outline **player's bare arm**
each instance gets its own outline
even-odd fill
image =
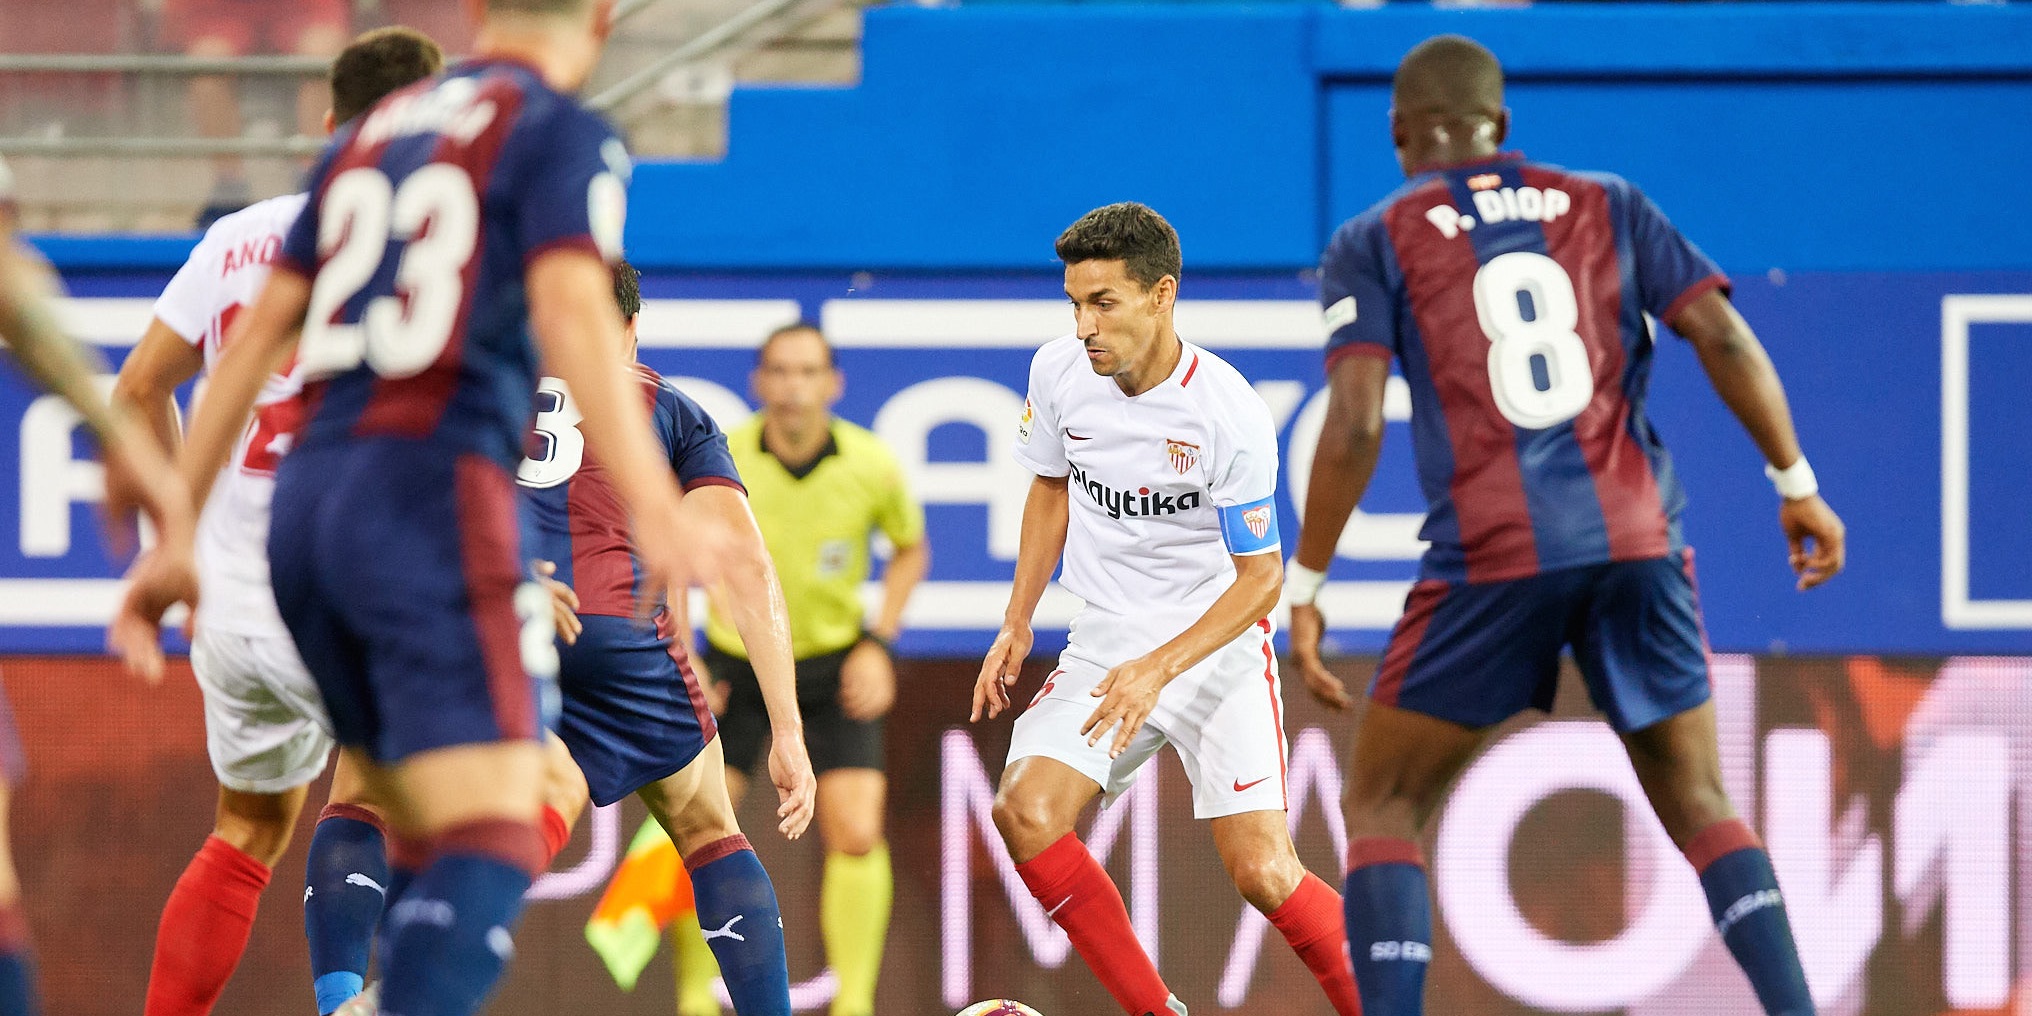
[[[210,375],[205,396],[195,408],[176,468],[190,492],[193,513],[203,510],[214,480],[227,461],[265,381],[292,351],[308,305],[311,281],[286,267],[276,268]],[[138,562],[130,574],[131,584],[121,607],[109,627],[108,643],[126,662],[129,669],[152,682],[160,679],[162,659],[159,643],[161,617],[177,601],[195,606],[197,587],[194,556],[187,552],[178,555],[161,545]]]
[[[802,717],[797,702],[795,665],[787,606],[772,560],[745,496],[734,488],[712,484],[693,491],[685,498],[734,533],[733,557],[715,593],[727,611],[747,651],[771,721],[770,775],[779,795],[779,831],[789,839],[800,838],[814,816],[816,781],[804,741]]]
[[[1113,730],[1110,757],[1119,757],[1140,730],[1166,684],[1234,641],[1271,612],[1277,603],[1283,579],[1283,565],[1276,552],[1230,556],[1237,572],[1234,581],[1189,628],[1149,653],[1111,669],[1090,694],[1103,699],[1079,731],[1094,745]]]
[[[651,588],[680,595],[692,585],[717,582],[730,557],[735,536],[725,524],[701,512],[681,507],[681,494],[666,460],[658,451],[632,369],[621,354],[627,347],[621,324],[605,308],[613,302],[611,268],[595,255],[574,249],[559,249],[543,255],[527,266],[525,283],[531,327],[547,371],[565,382],[585,416],[579,426],[631,514],[635,542]]]
[[[901,631],[903,615],[912,594],[929,572],[931,559],[928,540],[921,539],[911,545],[896,547],[885,568],[882,603],[874,621],[869,626],[871,632],[882,639],[893,641]]]
[[[1349,355],[1335,362],[1328,377],[1329,403],[1310,474],[1305,510],[1293,562],[1307,574],[1290,578],[1294,591],[1289,630],[1291,654],[1311,694],[1321,703],[1338,711],[1353,704],[1343,681],[1325,668],[1319,650],[1326,622],[1315,598],[1345,525],[1372,478],[1383,440],[1383,408],[1389,361],[1375,356]],[[1295,589],[1301,577],[1307,589]]]
[[[1069,487],[1067,477],[1035,476],[1027,496],[1023,516],[1018,559],[1004,622],[984,661],[974,689],[970,722],[994,718],[1011,706],[1008,688],[1014,685],[1035,641],[1031,621],[1063,553],[1069,519]]]
[[[839,704],[843,713],[851,720],[866,721],[888,714],[896,699],[896,671],[886,646],[865,638],[851,649],[841,666]],[[902,630],[902,617],[912,592],[928,572],[930,564],[928,540],[921,540],[895,549],[884,570],[882,606],[867,625],[868,632],[883,643],[893,643]]]
[[[203,352],[199,346],[181,336],[159,318],[152,318],[141,338],[122,363],[113,390],[112,401],[144,424],[171,454],[177,453],[182,441],[180,416],[174,398],[176,389],[197,376],[203,366]]]
[[[1693,344],[1711,384],[1757,445],[1772,470],[1784,472],[1804,463],[1783,386],[1763,345],[1729,300],[1716,290],[1696,297],[1668,324]],[[1845,528],[1841,520],[1818,494],[1809,470],[1804,473],[1806,486],[1781,501],[1779,521],[1789,546],[1790,565],[1798,576],[1798,589],[1806,590],[1825,582],[1841,571],[1845,561]]]

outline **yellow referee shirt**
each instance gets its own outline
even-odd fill
[[[895,546],[910,546],[924,538],[924,510],[909,493],[896,458],[871,431],[837,418],[831,424],[831,443],[803,477],[795,475],[762,445],[762,415],[728,432],[728,443],[786,596],[794,656],[800,660],[844,650],[860,640],[865,614],[860,590],[870,573],[870,537],[878,527]],[[731,620],[716,607],[708,618],[707,639],[719,651],[745,658],[744,646]]]

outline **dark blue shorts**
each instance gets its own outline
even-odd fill
[[[1554,699],[1561,651],[1570,647],[1593,702],[1618,732],[1638,730],[1708,701],[1711,691],[1706,642],[1699,611],[1691,548],[1660,558],[1562,569],[1511,581],[1474,584],[1425,579],[1413,587],[1369,694],[1373,701],[1475,728],[1498,723],[1530,706],[1549,711]]]
[[[515,595],[522,580],[514,477],[491,459],[425,442],[390,438],[299,450],[284,458],[274,498],[269,549],[277,605],[326,703],[339,743],[363,749],[375,760],[386,764],[435,748],[538,737],[536,688],[524,664]]]
[[[582,615],[583,630],[574,646],[559,645],[562,714],[556,730],[583,771],[594,803],[605,807],[641,788],[679,771],[699,755],[716,733],[716,724],[682,648],[646,623],[623,617]]]

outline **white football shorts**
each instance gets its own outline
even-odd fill
[[[221,786],[246,793],[270,794],[307,784],[322,774],[335,741],[320,694],[291,640],[285,636],[249,636],[199,627],[191,647],[192,666],[204,698],[208,751]]]
[[[1120,658],[1104,663],[1083,649],[1079,631],[1032,702],[1015,720],[1008,762],[1035,755],[1055,759],[1096,781],[1110,803],[1132,784],[1140,767],[1168,742],[1176,749],[1193,788],[1195,818],[1210,819],[1254,811],[1287,809],[1286,780],[1287,747],[1282,722],[1281,687],[1268,624],[1264,621],[1166,686],[1146,723],[1119,759],[1108,758],[1113,732],[1091,747],[1079,730],[1103,700],[1090,694]]]

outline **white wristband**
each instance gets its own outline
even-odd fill
[[[1326,572],[1311,569],[1299,564],[1295,556],[1286,562],[1284,589],[1288,604],[1292,606],[1305,606],[1313,604],[1319,591],[1327,577]]]
[[[1802,455],[1796,462],[1782,470],[1766,464],[1765,471],[1779,494],[1787,500],[1797,500],[1815,496],[1819,490],[1816,476],[1807,459]]]

